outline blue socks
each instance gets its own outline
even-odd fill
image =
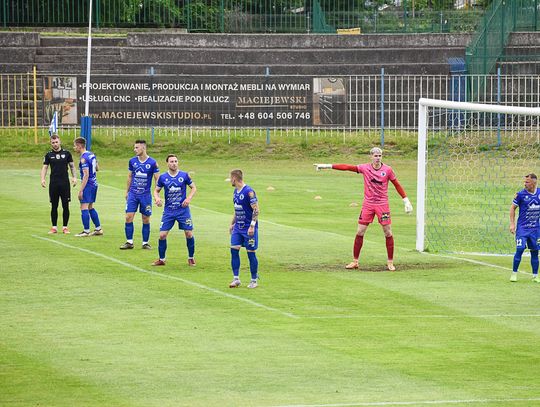
[[[165,260],[165,256],[167,247],[167,239],[161,240],[162,239],[158,240],[158,247],[159,257],[161,260]]]
[[[142,242],[144,243],[148,243],[150,234],[150,224],[144,224],[143,222],[142,229]],[[132,234],[133,236],[133,233]]]
[[[255,281],[258,277],[258,260],[255,252],[250,252],[248,251],[247,253],[250,265],[251,279]]]
[[[521,262],[522,256],[525,249],[517,248],[514,256],[513,263],[513,272],[517,272],[520,264]]]
[[[239,274],[240,262],[239,250],[231,248],[230,250],[231,254],[231,265],[234,277],[238,279]]]
[[[533,275],[537,275],[539,270],[539,251],[537,250],[532,250],[530,251],[531,257],[531,261],[532,271]]]
[[[133,222],[129,223],[125,223],[125,233],[127,241],[133,242],[134,227]]]
[[[84,231],[88,232],[90,229],[90,216],[88,208],[83,210],[81,210],[81,217]]]
[[[240,261],[240,257],[239,250],[231,248],[230,250],[231,254],[231,265],[234,277],[237,278],[239,277]],[[249,260],[251,277],[252,280],[257,280],[258,276],[258,260],[255,252],[246,252]]]
[[[186,238],[186,243],[188,251],[188,256],[189,258],[193,258],[194,257],[195,247],[195,238],[193,237],[189,238]]]
[[[88,211],[93,223],[94,224],[96,229],[100,229],[100,222],[99,217],[97,211],[93,208]],[[84,225],[84,220],[83,223]],[[88,226],[89,228],[89,225]]]

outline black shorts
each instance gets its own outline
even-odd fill
[[[67,200],[68,202],[71,201],[71,188],[69,182],[64,182],[62,183],[51,183],[49,186],[49,190],[50,202],[57,201],[59,198],[63,201]]]

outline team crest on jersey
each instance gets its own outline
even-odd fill
[[[381,221],[386,221],[390,219],[390,213],[388,212],[383,212],[381,215]]]
[[[60,154],[56,154],[56,159],[60,159]]]
[[[242,194],[240,194],[239,199],[242,200],[244,199],[244,195]]]
[[[65,154],[61,154],[61,158],[64,159],[65,158]]]
[[[386,176],[386,172],[382,171],[384,172],[381,172],[381,176],[384,176],[382,177]]]
[[[146,168],[149,169],[150,169],[150,164],[146,164]]]

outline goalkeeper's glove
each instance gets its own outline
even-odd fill
[[[413,210],[413,207],[410,201],[406,196],[404,199],[403,197],[403,201],[405,205],[405,211],[407,214],[411,214]]]
[[[332,169],[332,164],[312,164],[315,166],[316,170],[316,171],[320,171],[322,169]]]

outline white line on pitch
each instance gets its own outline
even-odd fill
[[[32,237],[72,249],[76,250],[114,262],[123,266],[139,272],[167,279],[179,281],[185,284],[190,285],[229,298],[244,302],[256,307],[275,312],[290,318],[299,319],[299,317],[291,313],[285,312],[278,309],[261,304],[246,298],[227,293],[211,287],[179,277],[165,274],[144,269],[126,262],[117,259],[98,252],[92,251],[87,249],[74,246],[51,239],[35,235],[32,235]]]
[[[456,256],[436,254],[432,253],[424,252],[420,252],[420,253],[433,256],[446,258],[468,262],[479,265],[492,268],[497,268],[503,270],[512,272],[512,268],[505,267],[484,262],[477,260],[460,257]],[[528,275],[531,275],[531,273],[520,271],[517,272]]]
[[[317,316],[302,316],[302,318],[311,319],[388,319],[449,319],[472,318],[540,318],[540,314],[464,314],[458,315],[339,315]]]
[[[399,406],[422,405],[460,404],[483,403],[502,403],[523,402],[523,403],[535,401],[540,401],[540,398],[508,398],[504,399],[487,399],[441,400],[411,401],[393,401],[371,402],[341,403],[319,404],[300,404],[288,405],[270,406],[273,407],[340,407],[383,406]]]

